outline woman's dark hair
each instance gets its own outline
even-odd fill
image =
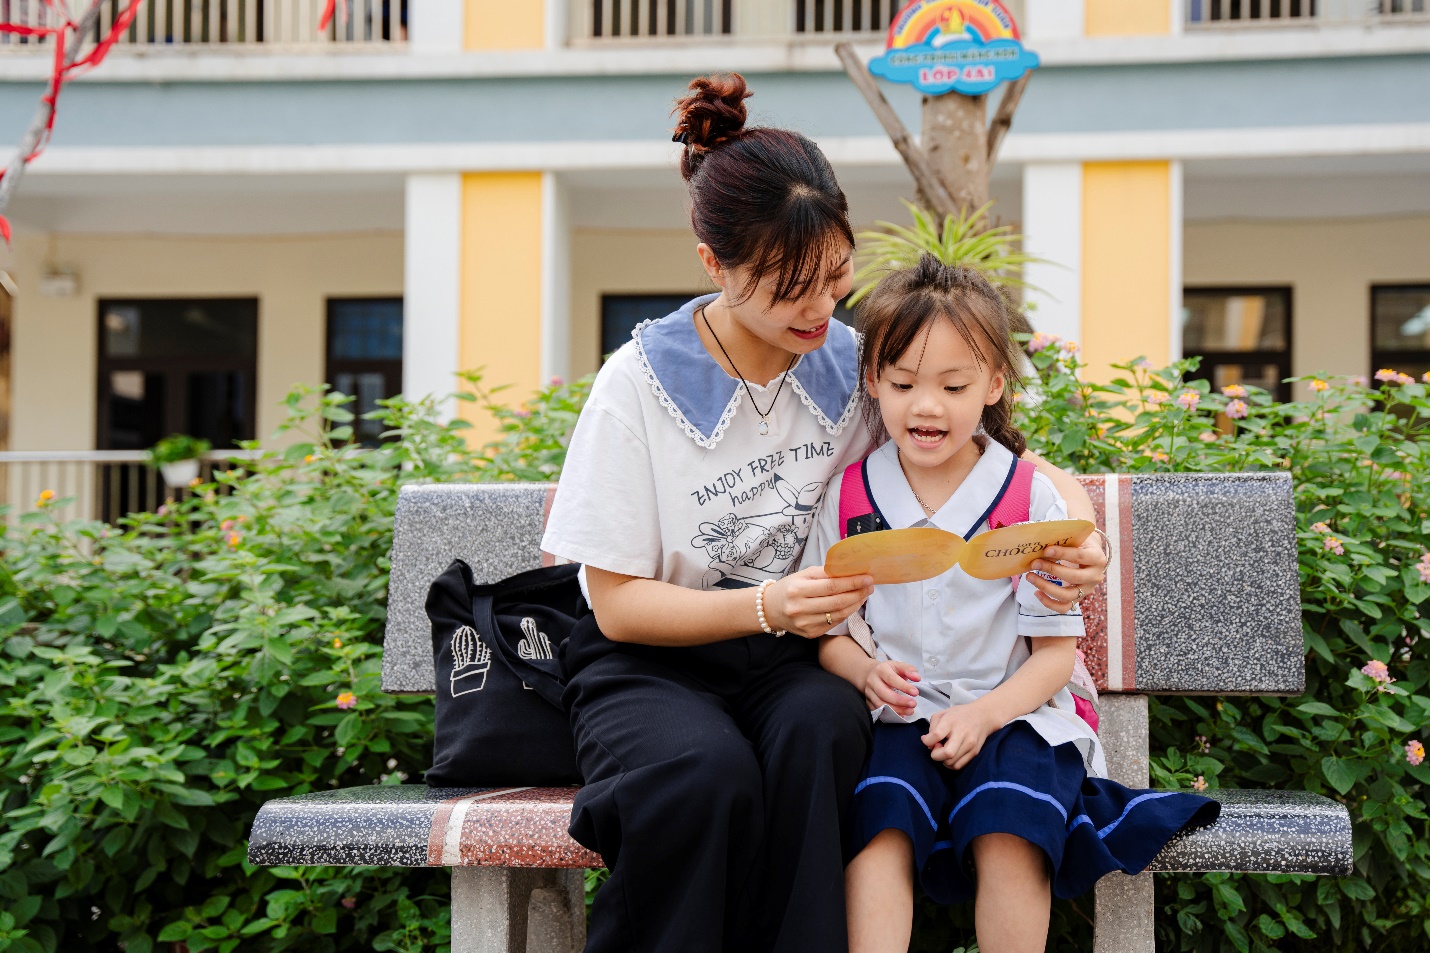
[[[973,352],[980,366],[1005,374],[1005,386],[999,402],[984,407],[981,420],[984,432],[1019,456],[1026,450],[1026,440],[1013,423],[1014,394],[1022,382],[1022,352],[1011,338],[1009,308],[1003,296],[979,273],[968,268],[945,265],[933,256],[925,253],[914,267],[890,272],[859,306],[860,325],[863,335],[859,364],[860,380],[877,379],[884,368],[898,361],[936,320],[947,319]],[[865,401],[865,421],[876,436],[884,431],[876,400]]]
[[[746,298],[765,275],[776,274],[774,301],[798,299],[832,276],[827,273],[831,262],[840,260],[855,244],[846,199],[826,158],[813,142],[796,132],[766,127],[746,127],[745,101],[751,94],[742,75],[733,73],[698,78],[691,82],[688,95],[676,103],[675,139],[685,145],[680,166],[692,199],[692,229],[724,268],[749,267],[749,282],[740,297]]]

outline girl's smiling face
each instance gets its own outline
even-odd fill
[[[935,469],[967,462],[966,457],[976,458],[980,450],[972,441],[985,407],[999,402],[1005,388],[1005,377],[979,356],[948,319],[940,317],[932,321],[905,352],[865,381],[869,394],[877,400],[884,425],[908,465]]]

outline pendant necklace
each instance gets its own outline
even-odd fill
[[[761,436],[770,434],[770,427],[767,417],[772,412],[781,392],[786,378],[798,358],[798,354],[792,354],[790,361],[781,377],[779,385],[767,411],[760,411],[749,385],[744,376],[738,369],[714,331],[702,306],[700,310],[701,317],[720,350],[743,385],[753,408],[759,417],[758,432]]]
[[[906,482],[914,496],[916,500],[930,517],[936,513],[935,509],[926,503],[913,487],[912,482],[909,478],[907,471],[904,467],[902,461],[902,452],[896,447],[896,454],[899,459],[901,469],[904,474]]]

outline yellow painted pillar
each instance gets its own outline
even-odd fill
[[[1180,298],[1179,235],[1181,229],[1176,170],[1169,161],[1090,162],[1083,165],[1082,304],[1082,347],[1090,378],[1106,380],[1112,376],[1107,365],[1143,356],[1160,367],[1179,354],[1180,342],[1175,339],[1175,307]]]
[[[497,397],[504,405],[519,406],[542,384],[543,234],[543,193],[541,172],[470,173],[463,176],[460,272],[459,366],[463,371],[483,367],[483,387],[511,385]],[[489,415],[479,407],[463,401],[460,413],[474,423],[470,441],[480,446],[498,433]]]
[[[463,0],[465,4],[465,49],[471,51],[539,49],[545,45],[544,1],[540,0]]]
[[[1176,16],[1180,14],[1181,0],[1084,0],[1085,36],[1154,35],[1166,34],[1172,31]]]

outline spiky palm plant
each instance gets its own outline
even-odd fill
[[[856,258],[855,291],[848,302],[851,308],[869,293],[892,271],[914,266],[924,253],[932,254],[944,263],[976,269],[1012,300],[1018,300],[1023,289],[1033,287],[1021,279],[1025,264],[1044,260],[1018,250],[1023,237],[1007,225],[988,227],[987,217],[991,202],[975,210],[947,216],[940,222],[935,215],[908,201],[903,201],[914,221],[911,228],[879,220],[879,230],[861,232],[858,236],[861,246]]]

